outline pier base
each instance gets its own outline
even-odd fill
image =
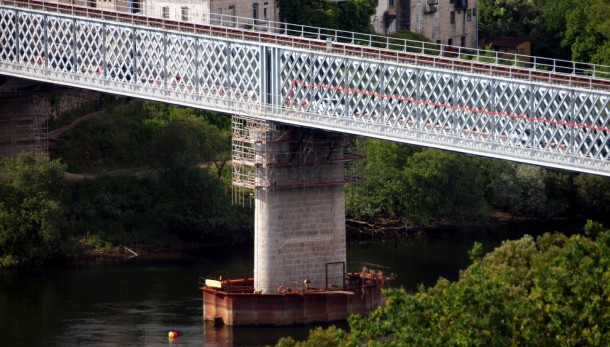
[[[204,319],[229,325],[243,326],[266,325],[279,326],[345,320],[352,314],[365,315],[384,303],[384,298],[381,292],[382,286],[379,281],[369,280],[362,280],[357,274],[345,277],[353,280],[343,288],[335,290],[310,290],[306,291],[298,290],[287,292],[283,294],[258,294],[251,290],[242,289],[253,284],[253,279],[230,280],[222,281],[222,288],[216,288],[208,286],[202,286],[204,304],[203,305]]]

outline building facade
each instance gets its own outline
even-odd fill
[[[371,18],[371,24],[374,31],[379,34],[390,34],[403,30],[419,33],[427,37],[433,42],[441,44],[474,48],[478,47],[478,0],[373,0],[376,6],[376,12]],[[279,20],[276,0],[251,0],[247,1],[233,0],[54,0],[58,2],[93,7],[131,13],[141,13],[148,16],[173,20],[227,25],[233,23],[241,26],[252,25],[265,30],[267,23]]]
[[[390,34],[403,30],[419,33],[427,37],[433,42],[440,44],[474,48],[478,47],[478,5],[477,0],[374,0],[376,12],[371,18],[371,24],[374,31],[379,34]]]
[[[397,0],[375,0],[376,9],[376,13],[372,16],[371,20],[371,24],[374,31],[379,34],[391,34],[397,32],[397,23],[396,19],[397,15]]]
[[[427,37],[435,43],[449,45],[474,48],[478,47],[478,4],[477,0],[400,0],[399,7],[397,13],[397,24],[398,30],[407,30],[421,34]]]
[[[248,22],[241,19],[244,18],[252,19],[255,25],[262,26],[277,19],[277,9],[275,0],[257,1],[221,0],[141,0],[141,6],[143,14],[148,16],[161,18],[199,23],[206,23],[227,25]]]

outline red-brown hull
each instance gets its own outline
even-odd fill
[[[317,290],[297,291],[284,294],[259,294],[252,292],[232,292],[205,286],[201,288],[203,292],[203,312],[205,320],[213,320],[217,322],[221,319],[225,325],[272,325],[276,326],[345,320],[349,315],[354,314],[366,315],[379,306],[383,305],[385,301],[379,286],[375,285],[370,285],[350,289],[332,290]]]

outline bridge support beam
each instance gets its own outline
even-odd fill
[[[344,184],[353,180],[345,175],[344,164],[351,159],[345,152],[347,141],[346,135],[299,127],[288,126],[241,117],[234,117],[233,155],[234,169],[234,185],[255,188],[255,252],[254,283],[255,291],[263,293],[275,293],[279,291],[308,288],[342,288],[345,274],[346,253]]]

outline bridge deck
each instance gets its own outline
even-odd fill
[[[254,116],[263,119],[528,163],[610,176],[610,67],[552,60],[550,64],[542,64],[543,58],[533,57],[530,65],[486,63],[486,56],[470,56],[471,60],[459,59],[472,52],[458,48],[457,53],[445,47],[431,55],[423,54],[433,50],[422,42],[419,52],[412,52],[418,45],[370,37],[366,40],[324,32],[313,38],[298,36],[233,27],[179,22],[125,13],[32,0],[0,0],[0,72],[9,75],[229,113]]]

